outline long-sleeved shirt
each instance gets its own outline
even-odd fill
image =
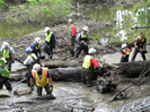
[[[36,46],[35,43],[32,43],[30,46],[30,47],[33,51],[31,52],[35,52],[34,53],[38,51],[40,53],[41,52],[41,48],[38,50],[36,50]],[[40,47],[41,47],[41,46],[40,45]]]
[[[10,54],[13,55],[15,55],[15,53],[14,49],[10,46],[8,46],[7,50],[6,48],[6,53],[8,49],[10,50]],[[3,51],[4,48],[1,48],[0,51]]]
[[[28,56],[27,56],[26,60],[22,63],[25,65],[30,65],[33,61],[34,63],[34,60],[32,56],[30,55]],[[32,55],[35,55],[33,52]]]

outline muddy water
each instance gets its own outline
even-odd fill
[[[28,24],[11,24],[9,21],[9,23],[3,20],[4,21],[0,21],[0,38],[6,38],[4,37],[9,38],[11,38],[23,36],[36,31],[43,29],[43,27],[39,26],[32,25]]]

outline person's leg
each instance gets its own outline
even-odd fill
[[[143,60],[147,60],[146,59],[145,53],[142,53],[140,52]]]
[[[81,74],[81,82],[85,84],[86,84],[86,78],[85,80],[86,76],[86,71],[83,67],[82,69]]]
[[[76,57],[77,59],[80,53],[81,53],[82,47],[81,45],[78,45],[76,53]]]
[[[4,88],[3,87],[3,81],[0,81],[0,89]]]
[[[8,70],[11,71],[11,68],[12,58],[7,58],[9,59],[6,59],[8,67]]]
[[[73,57],[74,55],[74,50],[75,42],[75,38],[76,37],[72,38],[71,43],[71,48],[70,52]]]
[[[9,81],[10,80],[5,80],[4,83],[7,89],[7,90],[11,91],[12,89],[12,87]]]
[[[133,55],[131,60],[134,61],[134,59],[135,59],[138,52],[139,52],[137,48],[135,48],[134,51]]]
[[[88,54],[88,46],[84,46],[84,53],[87,54]]]
[[[52,89],[50,92],[50,87],[49,83],[45,86],[44,87],[44,88],[47,94],[51,94],[52,93]]]
[[[92,85],[92,78],[93,72],[92,68],[89,68],[86,74],[86,83],[87,87],[93,86]]]
[[[37,86],[37,94],[38,96],[42,96],[42,89],[44,88]]]

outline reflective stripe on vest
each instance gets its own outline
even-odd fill
[[[75,25],[71,25],[70,27],[69,25],[69,30],[71,33],[71,28]]]
[[[81,33],[81,39],[86,38],[87,38],[87,34],[85,34]]]
[[[45,34],[46,38],[45,41],[48,42],[52,41],[51,40],[51,37],[53,32],[50,32],[48,35],[47,33]]]
[[[129,55],[130,51],[129,53],[129,50],[123,50],[123,52],[127,55]]]
[[[3,51],[3,58],[8,59],[9,58],[10,50],[8,48],[6,53],[6,49],[3,49],[2,53]]]
[[[90,60],[94,57],[90,55],[86,55],[83,61],[84,61],[82,65],[83,68],[88,69],[89,68],[91,64],[90,61]]]
[[[40,44],[38,44],[34,43],[36,50],[39,50],[40,48]]]
[[[34,72],[32,69],[32,77],[35,78],[36,84],[36,85],[40,87],[44,87],[46,85],[48,85],[46,84],[50,81],[49,80],[47,77],[48,69],[46,68],[42,68],[42,76],[40,80],[38,73],[37,75],[37,72]]]

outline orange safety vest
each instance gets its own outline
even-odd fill
[[[36,81],[36,85],[40,87],[43,87],[48,84],[49,80],[47,77],[48,71],[48,69],[46,68],[42,68],[42,76],[40,80],[38,73],[33,71],[32,69],[32,76],[35,80]]]
[[[127,51],[123,50],[123,52],[127,55],[131,54],[130,53],[130,49],[126,50]],[[121,53],[122,56],[125,54]]]

